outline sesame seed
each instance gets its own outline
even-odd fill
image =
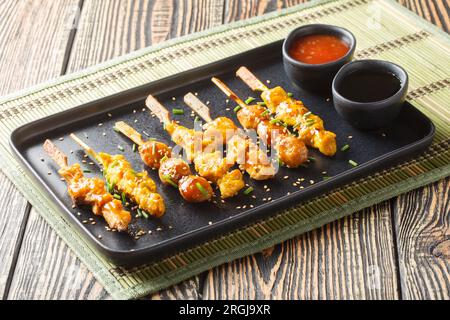
[[[175,101],[177,99],[174,97],[172,97],[172,100]]]
[[[88,221],[87,220],[83,220],[82,222],[83,224],[87,224]]]
[[[314,180],[310,180],[310,182],[309,180],[310,184],[314,184]]]
[[[289,176],[285,176],[282,178],[286,179],[289,179]]]
[[[324,175],[328,173],[325,171],[323,171],[322,174],[324,174]]]
[[[149,229],[148,234],[151,234],[153,232],[150,230]]]
[[[354,137],[350,135],[349,134],[348,138],[351,139]]]
[[[146,110],[146,108],[142,108],[142,112],[145,112]]]
[[[272,82],[270,80],[266,80],[266,83],[270,84]]]
[[[327,98],[326,101],[329,102],[330,100],[330,98]]]
[[[229,99],[224,100],[227,102],[225,103],[229,103]]]
[[[270,197],[266,200],[271,201],[273,199]]]
[[[210,221],[207,223],[210,225],[212,225],[212,222]]]
[[[162,229],[163,228],[159,227],[155,230],[158,231],[162,231]]]
[[[383,136],[381,137],[386,137],[386,134],[384,133],[380,134]]]
[[[139,121],[136,119],[135,118],[134,123],[137,123]]]
[[[104,132],[101,134],[104,136],[106,136],[106,133]]]
[[[194,95],[197,96],[198,96],[198,92],[195,92]]]
[[[133,110],[133,112],[135,115],[137,111],[135,110]]]
[[[102,126],[103,124],[104,123],[99,123],[98,126]]]
[[[241,209],[241,206],[237,206],[236,209]]]
[[[107,117],[112,117],[112,114],[110,113],[106,114],[109,116]]]
[[[304,186],[300,186],[300,189],[304,189]]]
[[[98,235],[98,238],[101,239],[102,239],[102,235]]]
[[[266,192],[268,192],[272,189],[268,188],[267,187]]]
[[[231,109],[230,108],[226,108],[226,111],[230,111]]]
[[[60,139],[59,137],[59,141],[63,141],[64,139],[62,136]]]

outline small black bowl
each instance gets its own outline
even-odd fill
[[[312,92],[326,94],[331,92],[331,85],[334,77],[341,67],[352,60],[356,45],[356,40],[353,34],[346,29],[335,26],[323,24],[310,24],[292,30],[284,41],[282,50],[284,67],[286,73],[293,83],[297,86]],[[301,62],[291,57],[288,52],[293,42],[300,37],[311,35],[324,35],[322,34],[336,36],[346,43],[350,49],[344,56],[337,60],[331,62],[319,64],[310,64]]]
[[[408,88],[408,74],[403,68],[391,62],[379,60],[358,60],[349,63],[340,69],[335,77],[332,84],[332,91],[334,106],[339,115],[355,127],[360,129],[369,130],[377,129],[389,125],[398,116],[405,100]],[[339,88],[345,84],[346,77],[356,71],[369,71],[390,73],[396,76],[400,82],[400,87],[396,93],[385,99],[373,102],[360,102],[351,100],[345,97],[339,92]]]

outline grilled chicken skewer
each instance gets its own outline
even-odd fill
[[[241,67],[235,74],[240,78],[253,90],[262,92],[261,96],[271,114],[273,114],[275,118],[292,127],[298,132],[298,136],[309,146],[316,148],[323,154],[329,156],[333,156],[336,152],[336,137],[335,133],[325,130],[323,120],[318,116],[312,113],[305,107],[301,101],[291,98],[285,90],[279,86],[270,89],[266,86],[253,74],[245,67]]]
[[[110,187],[121,193],[135,203],[139,208],[156,217],[161,217],[165,211],[165,204],[161,195],[157,193],[155,182],[149,177],[147,172],[143,171],[138,173],[134,171],[131,165],[123,155],[112,155],[101,152],[96,152],[73,133],[69,136],[80,145],[85,150],[88,155],[100,163],[103,167],[103,173]]]
[[[288,167],[295,168],[307,161],[308,157],[308,152],[304,142],[300,139],[294,136],[276,119],[270,119],[269,115],[265,108],[259,105],[248,105],[242,100],[227,86],[220,79],[212,77],[212,80],[226,95],[237,103],[242,108],[237,111],[237,117],[242,126],[248,130],[255,129],[259,136],[268,146],[272,145],[277,152],[279,160]]]
[[[125,122],[121,121],[115,123],[115,128],[131,140],[137,145],[141,157],[144,163],[151,168],[158,169],[160,179],[164,184],[171,185],[179,189],[180,193],[185,200],[189,202],[201,202],[210,200],[213,195],[213,191],[210,185],[206,179],[200,176],[192,175],[189,165],[182,159],[171,157],[171,150],[166,144],[154,140],[144,141],[139,133]]]
[[[60,168],[57,172],[66,180],[68,187],[68,192],[73,202],[79,205],[91,205],[93,214],[103,216],[109,227],[121,231],[126,231],[131,220],[131,213],[123,209],[122,202],[116,199],[106,190],[104,181],[98,178],[86,178],[83,173],[82,169],[78,163],[68,166],[67,156],[54,145],[50,140],[46,140],[43,147],[46,153],[57,163]]]
[[[252,140],[244,135],[242,130],[237,127],[232,120],[226,117],[219,117],[213,120],[210,115],[209,108],[199,99],[193,93],[189,93],[184,96],[184,102],[193,110],[203,118],[206,122],[204,134],[206,137],[213,136],[217,136],[217,132],[221,136],[223,144],[227,145],[227,158],[230,162],[237,163],[242,166],[252,179],[259,180],[267,180],[274,176],[276,171],[266,153],[261,150]]]
[[[235,196],[245,185],[242,173],[237,169],[230,171],[228,170],[235,164],[230,162],[222,156],[222,152],[215,148],[218,144],[217,140],[221,140],[219,136],[205,138],[202,132],[187,128],[176,123],[170,119],[169,113],[165,107],[156,99],[151,94],[146,101],[147,106],[158,118],[164,125],[164,127],[171,137],[172,141],[184,149],[187,155],[188,160],[194,162],[197,173],[206,179],[216,184],[219,188],[222,198],[227,198]]]

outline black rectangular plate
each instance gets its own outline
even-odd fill
[[[400,116],[392,126],[375,132],[364,132],[356,130],[340,118],[335,111],[329,97],[317,96],[293,87],[286,77],[283,69],[281,57],[281,42],[279,41],[223,60],[111,96],[27,124],[13,131],[10,142],[16,156],[30,173],[41,183],[71,222],[79,227],[87,238],[107,257],[120,265],[136,265],[150,262],[211,239],[269,216],[289,207],[355,180],[377,170],[388,167],[422,152],[430,145],[434,134],[434,127],[431,121],[409,103],[405,103]],[[196,92],[203,101],[210,101],[212,116],[226,115],[237,121],[233,112],[234,102],[226,103],[225,95],[210,82],[211,76],[219,76],[242,97],[258,96],[233,75],[241,65],[247,66],[261,79],[270,81],[270,86],[280,85],[290,91],[315,113],[323,118],[327,129],[336,133],[338,147],[348,144],[352,147],[346,152],[337,152],[336,156],[328,158],[313,150],[309,152],[316,160],[306,168],[290,169],[282,168],[273,180],[258,182],[246,178],[248,184],[254,187],[256,199],[242,194],[225,202],[194,204],[185,203],[174,188],[161,185],[155,171],[149,170],[166,202],[167,211],[162,219],[143,219],[133,218],[132,225],[136,228],[153,231],[136,240],[128,235],[106,231],[103,218],[93,216],[89,208],[73,208],[66,191],[66,184],[59,179],[55,165],[43,152],[42,145],[45,139],[52,139],[69,157],[69,163],[82,162],[84,153],[67,135],[73,131],[96,150],[114,154],[119,153],[118,144],[125,148],[125,154],[136,170],[145,169],[137,152],[133,154],[131,141],[112,130],[115,121],[124,120],[141,132],[145,131],[152,137],[173,145],[156,118],[152,118],[149,112],[143,108],[146,96],[151,93],[170,109],[175,107],[185,109],[185,116],[174,116],[184,125],[192,127],[193,123],[189,108],[183,104],[183,95],[189,91]],[[86,162],[82,166],[92,171],[86,176],[101,176],[99,168]],[[293,185],[299,178],[304,178],[303,189]],[[360,165],[354,168],[348,163],[351,158]],[[96,223],[81,223],[92,217]],[[324,175],[332,178],[323,180]]]

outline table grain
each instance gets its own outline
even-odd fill
[[[352,215],[253,255],[227,263],[146,298],[151,299],[416,299],[450,299],[450,177],[363,210]],[[60,75],[67,74],[144,47],[169,39],[234,21],[242,20],[303,2],[296,0],[182,0],[178,1],[156,0],[2,0],[0,7],[0,96]],[[87,269],[14,187],[4,174],[0,173],[0,295],[5,299],[111,299],[108,294]],[[448,32],[450,28],[448,0],[399,0],[401,4]]]

